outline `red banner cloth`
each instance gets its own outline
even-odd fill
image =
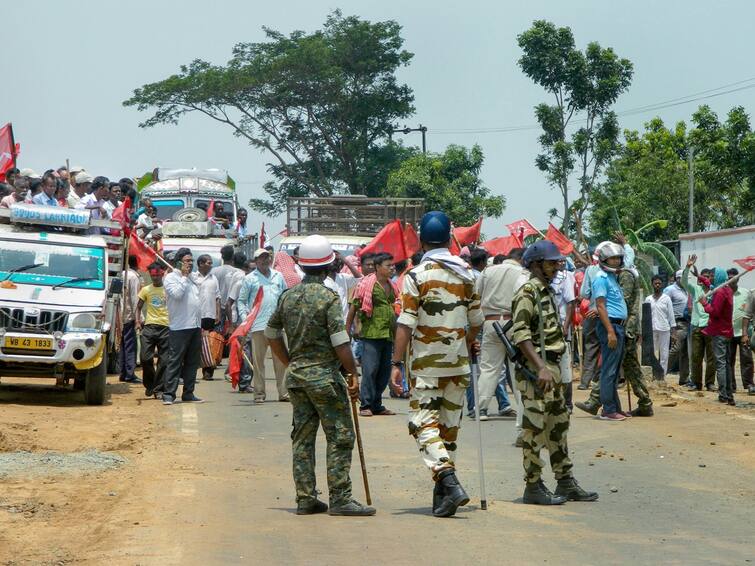
[[[457,227],[453,229],[453,234],[460,246],[464,246],[479,242],[481,233],[482,217],[473,225],[468,227]]]
[[[388,253],[392,255],[394,263],[398,263],[409,257],[405,246],[404,235],[404,229],[400,220],[394,220],[383,227],[379,233],[373,238],[367,246],[355,253],[360,257],[365,254]]]
[[[119,222],[126,237],[130,236],[130,231],[131,211],[132,205],[130,197],[127,196],[121,204],[112,211],[112,220]],[[120,236],[119,231],[114,231],[113,236]]]
[[[422,249],[420,240],[416,231],[411,224],[407,223],[404,229],[404,246],[407,254],[410,257]]]
[[[147,271],[149,265],[157,260],[157,255],[156,251],[149,247],[136,233],[132,233],[130,237],[128,250],[129,256],[133,256],[137,257],[138,271]]]
[[[12,124],[8,123],[0,128],[0,182],[6,182],[5,173],[10,169],[15,167],[15,160],[20,148],[19,145],[14,143]]]
[[[517,237],[522,241],[527,237],[531,235],[537,235],[541,233],[525,219],[522,219],[507,225],[507,227],[511,234]]]
[[[755,256],[749,256],[742,259],[737,259],[733,262],[742,267],[746,271],[752,271],[755,267]]]
[[[242,366],[244,362],[242,352],[242,345],[252,326],[259,312],[262,303],[263,293],[263,286],[260,286],[250,311],[245,321],[236,328],[229,338],[228,342],[230,349],[229,353],[228,372],[232,380],[232,388],[235,389],[238,385]]]
[[[265,230],[265,224],[263,221],[259,235],[259,248],[264,248],[267,242],[267,236]]]
[[[562,255],[570,255],[574,250],[574,244],[550,222],[545,237],[545,239],[550,241],[556,245]]]
[[[496,238],[482,243],[479,245],[493,255],[508,255],[513,249],[522,247],[522,243],[516,236],[512,235],[513,236],[507,236]]]
[[[282,251],[278,251],[275,255],[273,266],[273,268],[281,273],[289,289],[301,282],[301,278],[296,270],[296,265],[292,257]]]

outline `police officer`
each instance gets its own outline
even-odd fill
[[[528,380],[521,370],[517,370],[517,386],[521,392],[524,411],[523,426],[523,459],[526,485],[522,501],[527,504],[558,505],[568,501],[596,501],[599,494],[583,490],[572,476],[572,463],[568,454],[567,437],[569,417],[564,397],[564,388],[559,369],[560,359],[566,347],[563,333],[550,284],[558,271],[559,263],[563,258],[555,244],[548,241],[539,241],[526,249],[522,262],[531,274],[531,278],[515,294],[512,305],[513,341],[525,355],[527,368],[537,376],[537,380]],[[546,487],[541,478],[544,463],[540,458],[540,451],[544,446],[549,451],[551,466],[558,483],[555,494]]]
[[[398,319],[392,361],[391,382],[395,392],[401,391],[403,359],[411,341],[411,391],[409,432],[415,439],[420,452],[435,481],[433,497],[433,515],[437,517],[452,517],[459,506],[469,503],[469,497],[456,477],[454,460],[465,392],[469,382],[469,351],[480,349],[476,339],[484,320],[472,273],[460,258],[449,253],[451,222],[443,212],[435,211],[425,214],[420,223],[420,239],[425,253],[420,264],[412,269],[404,279],[402,293],[402,312]]]
[[[364,506],[352,499],[352,486],[349,473],[354,442],[354,433],[348,398],[358,399],[359,387],[356,369],[344,323],[340,300],[337,294],[325,287],[323,283],[335,255],[327,239],[317,234],[303,240],[299,252],[299,263],[305,274],[302,283],[283,293],[265,331],[275,356],[287,367],[286,384],[293,407],[293,472],[296,489],[297,514],[306,515],[328,511],[330,515],[353,516],[370,516],[376,513],[375,508]],[[327,442],[327,477],[330,507],[316,498],[315,447],[317,431],[321,423]],[[339,370],[341,366],[347,371],[348,386]],[[288,340],[288,347],[282,338],[284,330]]]

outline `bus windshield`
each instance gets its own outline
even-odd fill
[[[80,280],[66,284],[64,288],[73,288],[103,290],[105,286],[104,276],[105,268],[105,250],[101,248],[40,242],[35,242],[32,247],[28,241],[8,240],[0,240],[0,280],[6,280],[16,283],[51,286],[63,283],[75,278]],[[14,274],[12,270],[20,270]]]

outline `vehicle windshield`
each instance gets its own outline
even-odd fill
[[[104,289],[105,253],[103,248],[55,244],[57,243],[34,242],[11,240],[0,240],[0,280],[6,279],[14,283],[48,286],[52,286],[77,278],[82,280],[66,284],[65,288],[76,288],[100,290]],[[10,275],[9,271],[34,264],[41,264]]]
[[[229,216],[227,216],[230,222],[235,222],[234,211],[234,207],[233,202],[229,201],[230,200],[213,199],[215,204],[222,203],[223,207],[223,212]],[[192,206],[204,209],[205,211],[208,209],[212,199],[204,198],[201,197],[199,198],[194,197],[193,200]]]
[[[333,250],[339,252],[344,258],[355,254],[356,250],[358,250],[360,246],[359,244],[341,243],[332,243],[331,246]],[[289,255],[293,255],[294,250],[300,245],[300,242],[290,242],[281,244],[279,251],[283,251]]]
[[[152,204],[156,209],[158,218],[162,220],[171,220],[174,213],[187,207],[185,203],[181,198],[160,199],[152,197]]]

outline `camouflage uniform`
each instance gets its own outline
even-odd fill
[[[480,300],[474,289],[474,282],[470,271],[468,279],[435,261],[430,260],[422,263],[410,271],[403,284],[402,295],[402,312],[397,322],[414,330],[411,346],[411,364],[410,381],[411,389],[409,431],[416,441],[425,463],[435,477],[444,469],[453,469],[464,396],[468,385],[470,368],[466,340],[468,327],[481,327],[484,318],[480,309]]]
[[[625,334],[624,355],[622,366],[624,376],[638,400],[638,407],[645,409],[652,408],[652,401],[643,379],[638,353],[637,339],[640,333],[640,309],[641,289],[639,277],[635,276],[630,270],[622,270],[618,277],[618,281],[622,289],[625,301],[627,305],[628,317],[625,324]],[[591,406],[600,407],[600,381],[594,381],[588,402]]]
[[[544,463],[540,456],[541,448],[546,447],[550,454],[551,467],[557,480],[571,477],[572,463],[568,454],[567,436],[569,425],[569,416],[564,397],[564,386],[559,369],[559,363],[566,346],[552,290],[533,275],[515,294],[512,305],[513,333],[513,342],[518,345],[527,340],[531,341],[539,355],[544,356],[546,365],[554,377],[553,389],[548,394],[518,371],[517,386],[521,392],[524,411],[523,426],[523,462],[526,482],[533,483],[540,481]],[[543,318],[543,341],[545,352],[541,352],[541,343],[538,300],[542,308]],[[528,368],[536,374],[535,368],[528,364]]]
[[[284,330],[287,338],[290,360],[286,375],[286,383],[293,409],[293,428],[291,436],[293,447],[293,473],[299,505],[308,506],[316,500],[315,445],[318,426],[321,422],[327,441],[327,478],[331,508],[347,504],[351,499],[351,488],[350,472],[354,435],[346,384],[339,371],[340,363],[334,348],[350,341],[345,329],[339,296],[323,285],[323,277],[305,276],[302,283],[285,292],[281,297],[275,312],[269,320],[265,335],[269,338],[280,338]]]

